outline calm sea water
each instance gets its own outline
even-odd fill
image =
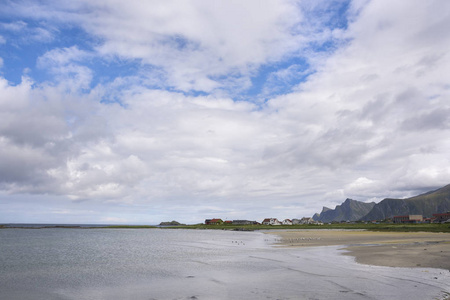
[[[281,249],[271,245],[275,237],[256,232],[240,232],[201,230],[140,229],[4,229],[0,230],[0,299],[134,299],[340,299],[438,299],[450,290],[450,276],[448,271],[433,269],[413,269],[376,267],[356,264],[351,257],[340,255],[336,247],[292,249]]]

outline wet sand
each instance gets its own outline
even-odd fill
[[[278,236],[275,240],[276,244],[285,247],[312,247],[323,246],[342,245],[342,248],[349,251],[344,254],[354,256],[358,263],[373,265],[395,267],[409,267],[438,268],[450,270],[450,233],[408,232],[375,232],[359,230],[296,230],[278,231],[266,231],[267,233]]]

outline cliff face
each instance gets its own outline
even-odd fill
[[[415,214],[422,215],[425,217],[430,217],[435,213],[440,213],[450,211],[450,184],[440,189],[406,199],[395,199],[387,198],[376,204],[368,214],[360,219],[365,221],[376,220],[383,220],[387,218],[391,218],[398,215],[409,215]]]
[[[357,221],[363,217],[374,207],[375,203],[366,203],[350,199],[346,199],[341,205],[336,205],[335,209],[331,209],[324,207],[321,213],[317,216],[315,215],[317,220],[325,223],[329,222],[338,221],[336,222],[345,221]]]

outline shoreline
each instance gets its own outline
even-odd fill
[[[362,264],[392,267],[405,267],[412,268],[416,267],[427,268],[436,268],[450,270],[450,233],[412,232],[376,232],[360,230],[291,230],[287,231],[279,230],[275,231],[264,231],[265,234],[275,235],[279,237],[276,241],[275,245],[282,247],[294,247],[298,248],[307,247],[336,246],[341,246],[346,252],[342,254],[355,257],[355,261]]]

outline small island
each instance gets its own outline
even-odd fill
[[[170,222],[162,222],[158,225],[161,226],[185,226],[185,224],[182,224],[174,220]]]

